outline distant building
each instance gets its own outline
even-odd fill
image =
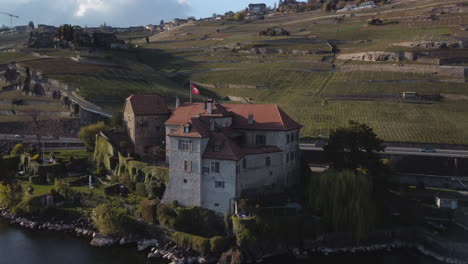
[[[157,95],[132,95],[126,99],[123,112],[123,118],[124,126],[131,141],[134,147],[134,152],[141,157],[149,156],[149,151],[152,147],[164,145],[165,135],[165,129],[164,124],[168,118],[170,113],[165,101],[164,97]]]
[[[28,32],[32,31],[32,28],[27,25],[23,25],[25,26],[17,26],[13,27],[14,31],[19,32]]]
[[[455,210],[458,208],[458,200],[454,198],[450,197],[443,197],[439,195],[440,196],[435,196],[435,203],[438,208],[445,208]]]
[[[42,24],[38,24],[40,25],[37,25],[37,29],[42,32],[53,32],[58,29],[56,27]]]
[[[256,14],[263,14],[265,13],[267,8],[266,4],[262,3],[260,4],[249,4],[249,12]]]
[[[299,163],[299,132],[302,126],[291,118],[276,105],[236,104],[219,104],[207,99],[204,103],[193,103],[185,104],[175,109],[170,117],[166,122],[166,157],[169,163],[170,175],[169,183],[163,197],[163,202],[177,201],[183,206],[201,206],[221,213],[232,212],[235,199],[266,191],[280,192],[296,183]]]

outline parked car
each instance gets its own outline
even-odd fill
[[[22,138],[24,136],[17,134],[13,136],[16,138]]]
[[[424,148],[420,149],[420,152],[430,153],[434,153],[438,152],[434,149],[430,148]]]

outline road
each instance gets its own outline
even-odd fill
[[[440,149],[435,149],[435,152],[421,152],[421,148],[413,148],[391,147],[387,147],[384,153],[386,154],[405,155],[427,156],[442,157],[451,157],[468,158],[468,150],[462,150]],[[323,151],[322,147],[318,147],[314,144],[300,144],[300,149],[302,150],[319,151]]]

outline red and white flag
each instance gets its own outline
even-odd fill
[[[201,94],[200,93],[199,89],[193,84],[191,84],[191,90],[192,94],[197,95]]]

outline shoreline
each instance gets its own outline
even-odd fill
[[[30,230],[56,231],[71,234],[75,237],[89,239],[90,246],[99,247],[120,247],[132,245],[136,246],[136,250],[141,253],[147,254],[147,260],[155,259],[166,260],[172,263],[217,263],[222,259],[215,256],[203,256],[189,249],[184,249],[180,248],[171,241],[165,243],[156,238],[146,238],[129,235],[122,237],[105,236],[90,228],[89,224],[84,226],[79,223],[66,224],[62,221],[52,220],[43,222],[39,220],[35,221],[24,217],[15,216],[5,209],[0,209],[0,217],[8,221],[9,224],[23,227]],[[406,242],[396,239],[392,242],[360,246],[340,247],[334,248],[317,246],[309,249],[299,248],[290,248],[272,253],[263,254],[261,257],[254,259],[250,262],[259,263],[266,259],[286,255],[297,260],[305,259],[316,256],[328,256],[342,254],[350,254],[391,251],[401,249],[406,249],[415,250],[425,256],[431,257],[436,260],[443,263],[458,264],[468,264],[468,261],[444,256],[436,252],[425,247],[421,244],[416,242]]]

